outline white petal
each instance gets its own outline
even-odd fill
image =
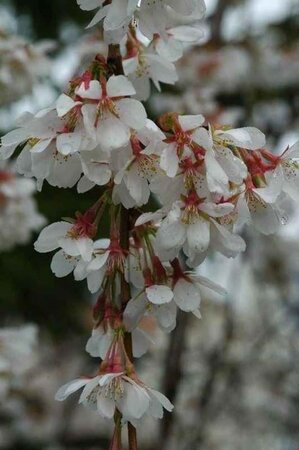
[[[239,253],[246,250],[246,245],[244,241],[240,236],[230,232],[226,227],[217,223],[215,219],[211,219],[211,223],[212,222],[216,229],[215,231],[213,226],[212,229],[212,238],[211,240],[216,249],[223,254],[228,257],[235,257]]]
[[[125,390],[124,395],[121,399],[117,401],[117,404],[125,419],[126,418],[131,418],[140,419],[144,415],[147,410],[149,406],[149,397],[144,388],[138,386],[134,384],[129,383],[125,383]]]
[[[91,181],[84,175],[79,181],[77,185],[77,192],[80,193],[84,193],[88,191],[94,187],[95,185],[95,183]]]
[[[115,117],[111,115],[103,118],[99,123],[97,127],[97,140],[104,150],[109,150],[118,148],[123,147],[127,144],[130,138],[130,133],[128,127],[122,121]]]
[[[56,143],[57,149],[61,154],[66,156],[67,155],[78,152],[80,148],[81,142],[81,134],[77,132],[72,132],[74,133],[63,133],[57,136]]]
[[[161,168],[165,171],[168,177],[173,177],[177,174],[179,163],[179,159],[177,154],[176,147],[175,145],[168,145],[162,152],[160,160],[160,164]]]
[[[41,232],[37,240],[34,245],[35,250],[41,253],[49,252],[58,248],[59,244],[58,242],[61,237],[65,236],[71,227],[71,224],[67,222],[56,222],[44,228]]]
[[[91,271],[97,270],[103,267],[105,264],[109,256],[110,252],[108,251],[105,252],[101,254],[97,254],[95,258],[90,262],[88,266],[88,270]]]
[[[102,96],[102,89],[100,84],[98,80],[90,80],[89,85],[86,90],[85,84],[83,81],[80,86],[75,90],[76,95],[77,95],[82,98],[86,99],[90,99],[99,100]]]
[[[76,379],[74,380],[69,382],[61,387],[60,388],[57,392],[55,396],[55,400],[61,401],[65,400],[68,396],[75,392],[84,386],[89,382],[89,379]]]
[[[146,125],[146,121],[147,117],[145,109],[141,102],[137,100],[133,99],[129,99],[125,98],[117,102],[117,111],[119,115],[121,121],[131,128],[138,130],[142,128]]]
[[[112,98],[114,97],[118,97],[135,95],[136,92],[132,84],[128,79],[128,78],[123,75],[119,75],[117,76],[113,75],[108,79],[107,86],[107,95]]]
[[[174,300],[180,309],[187,312],[195,310],[199,307],[201,299],[199,288],[191,282],[184,279],[180,279],[175,285],[174,290]]]
[[[68,113],[69,111],[77,105],[79,105],[83,103],[81,102],[75,102],[72,98],[65,94],[61,94],[57,100],[56,104],[56,108],[58,116],[61,117]]]
[[[188,245],[191,251],[195,253],[200,253],[206,251],[209,245],[210,239],[210,225],[208,221],[204,219],[199,218],[195,223],[188,225],[187,232],[187,239]]]
[[[266,141],[265,136],[261,131],[256,128],[252,127],[243,127],[245,128],[240,128],[228,130],[220,133],[222,138],[227,139],[237,146],[244,148],[253,150],[261,148],[265,146]]]
[[[75,267],[76,263],[76,259],[67,257],[63,251],[64,250],[59,250],[53,257],[51,263],[51,269],[52,271],[58,278],[66,276],[72,272]]]
[[[173,410],[174,406],[169,400],[166,396],[161,393],[160,392],[153,389],[149,389],[150,393],[151,394],[162,404],[163,408],[170,412]]]
[[[200,115],[188,115],[178,116],[178,120],[181,127],[183,131],[191,130],[196,128],[200,126],[204,123],[205,119],[203,115],[199,114]]]
[[[173,293],[171,289],[167,286],[161,285],[153,285],[147,288],[146,289],[146,294],[148,299],[151,303],[159,305],[162,304],[171,302],[171,301],[173,297]]]
[[[104,417],[110,419],[112,419],[114,415],[115,411],[115,401],[109,396],[107,396],[103,393],[100,394],[102,395],[98,395],[97,400],[97,409],[100,414]]]
[[[102,282],[104,278],[105,272],[104,270],[99,270],[88,274],[87,277],[87,283],[89,291],[93,294],[94,293],[98,292],[101,286]]]

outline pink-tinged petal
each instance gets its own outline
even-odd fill
[[[70,223],[61,221],[51,224],[43,229],[34,245],[35,250],[41,253],[49,252],[58,248],[59,246],[59,240],[64,236],[65,236],[71,227]]]
[[[122,75],[118,75],[118,76],[113,75],[108,79],[107,86],[107,95],[112,98],[115,97],[119,97],[135,95],[136,92],[134,87],[132,83],[128,79],[126,76]]]
[[[146,294],[149,301],[154,304],[159,305],[160,305],[171,302],[173,298],[173,293],[171,289],[167,286],[161,285],[153,285],[147,288],[146,289]]]
[[[131,128],[138,130],[142,128],[146,125],[147,115],[144,107],[140,101],[134,99],[124,98],[117,102],[116,107],[118,113],[121,121]]]
[[[67,397],[81,388],[87,384],[90,380],[85,378],[81,378],[83,379],[76,379],[67,383],[61,387],[60,388],[57,392],[55,396],[55,400],[60,401],[64,401]]]
[[[186,115],[178,116],[178,120],[181,127],[183,131],[186,131],[194,129],[201,126],[204,123],[205,119],[203,115],[199,114],[200,115]]]

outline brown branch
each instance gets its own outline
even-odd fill
[[[166,355],[166,360],[164,368],[164,375],[162,383],[162,390],[172,403],[174,403],[177,395],[181,380],[183,376],[182,363],[182,357],[185,347],[185,343],[189,320],[189,315],[179,310],[177,317],[177,326],[172,332],[169,339],[169,343]],[[174,418],[174,414],[165,411],[163,421],[161,424],[159,441],[161,444],[161,449],[167,445],[167,441],[170,434],[172,425]]]
[[[130,212],[125,207],[121,206],[119,231],[120,235],[120,243],[121,247],[125,252],[129,250],[130,222]],[[109,44],[107,63],[112,74],[120,75],[124,74],[122,62],[122,58],[119,45]],[[131,297],[130,292],[130,287],[125,278],[123,273],[121,281],[121,299],[123,307],[127,304]],[[137,437],[136,428],[128,422],[128,436],[129,450],[137,450]],[[132,339],[131,333],[125,333],[124,343],[126,352],[131,362],[133,362]]]

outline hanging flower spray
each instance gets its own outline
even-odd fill
[[[140,420],[147,415],[162,419],[164,409],[172,412],[173,406],[163,394],[144,384],[135,369],[133,360],[146,352],[152,340],[141,327],[144,316],[153,316],[162,330],[169,332],[175,328],[177,308],[198,316],[203,286],[222,294],[224,289],[194,272],[211,251],[218,251],[230,259],[245,250],[245,241],[235,232],[243,223],[251,224],[264,234],[275,232],[285,220],[284,205],[288,196],[298,197],[298,168],[299,142],[276,157],[267,149],[264,134],[254,127],[232,129],[207,122],[201,114],[185,115],[175,112],[165,114],[154,122],[149,119],[141,101],[149,98],[151,82],[160,91],[160,83],[175,84],[177,77],[174,62],[182,56],[184,45],[197,43],[203,35],[200,23],[205,10],[204,0],[77,0],[82,10],[98,9],[89,27],[101,22],[104,39],[108,46],[108,58],[98,55],[82,75],[70,81],[68,90],[59,97],[55,105],[34,115],[26,114],[19,122],[19,127],[2,138],[0,152],[2,159],[7,159],[18,149],[17,167],[20,173],[36,179],[40,190],[45,180],[53,186],[68,188],[76,186],[80,195],[101,185],[99,198],[86,212],[75,213],[75,218],[54,223],[43,229],[34,247],[41,253],[55,251],[50,267],[57,277],[64,277],[72,272],[76,281],[86,279],[89,290],[98,296],[93,309],[94,329],[85,349],[94,357],[101,358],[98,373],[93,377],[76,379],[59,388],[56,399],[63,400],[78,389],[83,389],[79,401],[116,423],[110,449],[121,450],[121,428],[128,425],[129,450],[137,450],[136,430]],[[142,207],[147,206],[151,195],[157,198],[161,206],[158,210],[143,213]],[[109,216],[110,236],[106,240],[101,234],[102,221]]]

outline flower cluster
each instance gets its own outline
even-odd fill
[[[23,244],[29,241],[32,232],[37,231],[45,224],[45,219],[37,210],[36,204],[32,196],[36,190],[34,182],[30,180],[23,179],[16,175],[12,167],[2,164],[0,171],[0,251],[6,251],[18,244]]]
[[[172,410],[172,405],[163,395],[147,387],[137,376],[132,359],[144,354],[153,341],[143,328],[145,316],[152,316],[162,330],[169,332],[175,328],[178,308],[200,318],[200,301],[206,288],[221,294],[225,293],[221,287],[197,274],[197,268],[211,252],[217,251],[230,258],[245,250],[245,242],[238,232],[243,224],[252,224],[264,234],[273,233],[286,219],[284,204],[288,195],[297,196],[298,164],[298,143],[279,156],[273,155],[266,147],[265,135],[254,127],[232,128],[210,123],[200,114],[184,115],[174,112],[166,113],[155,122],[149,119],[140,99],[148,96],[150,79],[159,87],[159,81],[174,82],[176,78],[173,63],[182,53],[182,42],[193,42],[200,38],[201,32],[194,26],[204,10],[201,0],[126,1],[79,0],[80,7],[87,10],[99,8],[92,24],[102,20],[106,39],[109,44],[108,58],[98,55],[84,73],[70,82],[68,90],[60,96],[54,106],[35,115],[27,114],[20,120],[19,127],[2,138],[0,155],[5,160],[18,151],[17,168],[26,177],[36,177],[40,190],[45,179],[50,185],[67,188],[76,185],[80,194],[100,186],[99,198],[86,212],[77,212],[74,218],[54,223],[43,229],[35,244],[36,250],[43,253],[55,251],[50,268],[58,278],[73,273],[75,280],[86,280],[90,292],[97,295],[93,311],[94,329],[86,347],[91,356],[103,359],[96,377],[78,379],[62,387],[56,395],[61,400],[83,387],[80,402],[108,418],[114,417],[116,429],[112,448],[121,448],[120,426],[127,421],[132,427],[144,416],[162,417],[163,409]],[[110,233],[105,239],[101,232],[103,222],[109,217]],[[159,208],[150,208],[155,202],[159,202]]]
[[[30,92],[36,80],[47,74],[49,67],[49,62],[46,53],[53,48],[53,43],[46,41],[35,44],[30,44],[20,36],[12,35],[0,29],[0,57],[1,61],[0,72],[0,105],[4,105],[13,101],[17,100],[22,96]]]
[[[205,4],[203,0],[188,0],[183,2],[179,0],[135,0],[131,1],[115,0],[108,2],[100,0],[93,1],[87,0],[76,0],[82,10],[98,10],[89,27],[103,21],[104,37],[105,42],[109,44],[121,43],[124,72],[134,84],[138,98],[144,100],[150,96],[150,80],[160,91],[160,83],[174,84],[178,79],[174,62],[181,58],[185,46],[197,43],[203,38],[204,32],[199,23],[205,12]]]
[[[8,393],[9,389],[15,385],[20,387],[20,383],[23,375],[32,365],[33,361],[33,355],[37,340],[37,328],[33,325],[25,325],[21,327],[1,328],[0,331],[0,396],[1,400],[5,398]]]

